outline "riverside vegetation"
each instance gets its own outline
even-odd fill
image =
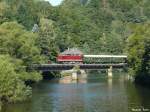
[[[54,7],[48,2],[41,0],[0,0],[0,104],[21,101],[28,99],[31,95],[32,88],[25,84],[26,81],[34,81],[36,82],[42,79],[41,74],[36,72],[27,72],[25,68],[27,66],[34,63],[47,63],[48,60],[51,60],[51,62],[55,62],[57,54],[62,51],[69,47],[76,47],[80,49],[87,54],[120,54],[127,53],[129,58],[130,73],[136,77],[143,76],[147,78],[150,77],[150,8],[150,0],[64,0],[60,6]],[[138,82],[142,82],[139,79]]]

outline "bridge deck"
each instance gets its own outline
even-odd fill
[[[128,65],[125,63],[120,63],[118,64],[44,64],[36,65],[36,64],[29,67],[30,70],[45,71],[52,71],[63,70],[67,70],[71,69],[75,66],[77,65],[81,68],[79,69],[107,69],[111,66],[114,68],[122,68]]]

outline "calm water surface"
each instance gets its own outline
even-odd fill
[[[112,74],[115,76],[111,79],[106,78],[106,74],[102,74],[97,72],[98,73],[89,73],[88,75],[88,79],[84,80],[80,80],[78,83],[58,80],[44,81],[40,82],[39,84],[35,84],[33,87],[33,95],[32,100],[21,104],[9,105],[8,105],[4,107],[2,112],[132,112],[137,111],[144,112],[150,112],[150,89],[144,88],[139,86],[135,86],[132,82],[127,79],[127,75],[124,73],[120,73]]]

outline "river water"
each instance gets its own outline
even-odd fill
[[[104,73],[92,72],[94,73],[88,73],[88,78],[86,79],[81,79],[77,82],[74,82],[57,79],[47,81],[43,81],[37,84],[33,85],[33,96],[31,100],[23,103],[11,105],[8,105],[4,107],[2,112],[150,112],[150,89],[142,87],[135,85],[132,81],[128,80],[127,75],[127,74],[122,72],[118,73],[114,73],[112,79],[108,79],[106,74]]]

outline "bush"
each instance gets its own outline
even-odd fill
[[[127,50],[128,52],[128,60],[130,67],[130,74],[135,75],[133,76],[137,77],[138,81],[138,83],[140,78],[143,83],[142,79],[143,80],[145,80],[147,82],[145,77],[147,77],[147,79],[149,79],[150,73],[150,31],[149,26],[150,28],[150,23],[147,23],[143,25],[138,25],[134,26],[134,31],[132,35],[128,38],[128,43],[127,47],[128,46]]]
[[[30,98],[31,92],[31,88],[25,85],[24,82],[25,81],[23,81],[18,77],[22,74],[18,74],[16,71],[16,66],[12,63],[11,62],[11,58],[8,56],[0,56],[0,63],[1,61],[0,66],[0,102],[14,102],[26,100],[29,96]]]

